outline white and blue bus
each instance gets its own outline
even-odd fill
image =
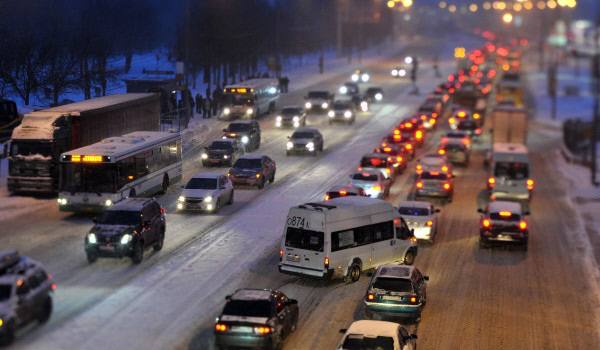
[[[274,112],[280,93],[277,79],[263,78],[247,80],[236,85],[229,85],[224,88],[222,104],[223,107],[219,115],[219,119],[231,120],[237,118],[255,119],[261,115],[267,113]]]
[[[170,184],[180,181],[182,177],[182,147],[180,133],[137,131],[118,137],[107,138],[97,143],[64,153],[60,157],[60,175],[58,205],[61,211],[89,212],[100,211],[125,198],[138,196],[151,195],[161,192],[165,192]]]

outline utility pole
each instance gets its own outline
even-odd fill
[[[557,115],[557,65],[553,59],[548,69],[547,79],[548,87],[548,94],[551,99],[551,116],[552,120],[556,120]]]
[[[591,184],[598,187],[600,184],[597,179],[597,153],[598,133],[600,106],[600,55],[599,50],[600,28],[600,18],[598,18],[596,24],[594,39],[594,51],[592,72],[593,72],[594,95],[593,118],[592,124],[591,147],[591,161],[590,165],[591,169]]]

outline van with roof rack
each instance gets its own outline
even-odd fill
[[[282,273],[327,279],[334,278],[343,278],[356,282],[360,277],[362,272],[376,267],[381,264],[397,261],[412,264],[417,253],[417,247],[413,232],[406,227],[399,229],[393,224],[397,215],[392,205],[384,201],[365,197],[354,196],[337,198],[324,202],[308,203],[291,208],[287,218],[281,243],[279,269]]]

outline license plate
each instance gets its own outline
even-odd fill
[[[286,259],[288,261],[294,262],[298,262],[300,261],[300,257],[298,256],[287,256]]]
[[[402,297],[398,296],[383,296],[383,300],[394,301],[402,301]]]
[[[253,332],[253,328],[249,326],[232,326],[231,328],[231,332],[240,333],[251,333]]]
[[[112,252],[114,249],[115,248],[111,245],[104,245],[106,246],[101,246],[98,248],[102,251],[107,251]]]
[[[512,241],[513,239],[513,237],[509,234],[499,234],[497,237],[498,240],[507,241]]]

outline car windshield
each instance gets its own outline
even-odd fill
[[[465,146],[461,144],[448,144],[443,148],[447,151],[463,151],[465,150]]]
[[[375,174],[355,173],[357,174],[352,175],[352,179],[354,180],[365,181],[378,181],[378,176]]]
[[[528,178],[529,176],[528,164],[519,162],[496,162],[495,167],[494,176],[499,177],[507,178],[513,180],[523,180]]]
[[[312,91],[308,93],[308,98],[311,99],[328,99],[329,97],[329,92],[325,91]]]
[[[382,89],[380,88],[368,88],[366,92],[366,93],[370,95],[374,95],[378,93],[381,93],[382,91]]]
[[[337,110],[346,109],[350,109],[351,107],[350,103],[348,102],[335,102],[333,106],[333,108]]]
[[[8,284],[0,284],[0,302],[5,301],[9,299],[11,295],[12,286]]]
[[[425,208],[411,207],[400,207],[398,211],[400,212],[398,213],[402,215],[415,216],[426,216],[430,215],[429,213],[429,209]]]
[[[376,337],[368,337],[361,335],[349,334],[344,341],[342,348],[345,350],[394,350],[394,339],[391,337],[380,336]]]
[[[140,212],[136,211],[120,210],[105,210],[100,216],[97,221],[99,224],[118,225],[135,225],[139,224],[141,220],[141,216]]]
[[[411,282],[409,279],[397,278],[381,277],[377,277],[371,288],[395,292],[402,292],[409,293],[413,292],[413,287]]]
[[[466,120],[460,122],[457,127],[460,130],[468,130],[475,129],[477,126],[475,122],[474,121]]]
[[[446,137],[451,138],[464,138],[466,135],[464,133],[454,132],[448,132],[446,135]]]
[[[298,116],[302,113],[302,109],[300,108],[284,108],[282,111],[282,115],[287,116]]]
[[[428,180],[446,180],[448,179],[448,175],[445,173],[444,173],[425,172],[421,174],[421,179]]]
[[[315,231],[300,229],[301,228],[288,227],[286,233],[285,242],[285,246],[288,247],[301,249],[322,252],[324,245],[324,233]]]
[[[223,315],[241,316],[248,317],[267,317],[267,318],[271,316],[271,305],[270,301],[266,300],[230,300],[225,306],[223,311]]]
[[[185,189],[216,189],[217,187],[217,179],[215,178],[191,178],[188,182],[185,187]]]
[[[387,160],[386,158],[374,157],[363,157],[360,165],[363,167],[368,167],[383,168],[387,167]]]
[[[251,130],[251,125],[246,123],[230,123],[228,129],[231,132],[245,132]]]
[[[312,139],[314,136],[312,132],[295,132],[292,136],[293,139]]]
[[[215,141],[211,143],[209,147],[210,149],[229,150],[233,148],[232,143],[223,141]]]
[[[262,163],[261,159],[251,159],[243,158],[237,160],[234,165],[234,168],[243,169],[258,169],[262,168]]]

